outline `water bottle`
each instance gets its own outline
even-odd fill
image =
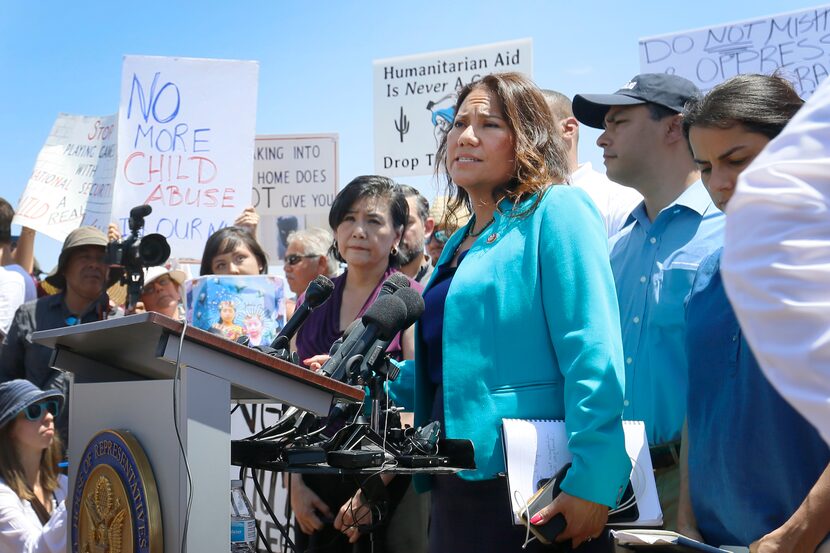
[[[244,491],[241,480],[231,480],[231,545],[230,549],[231,553],[256,553],[256,541],[257,537],[256,526],[256,521],[254,516],[252,507]]]

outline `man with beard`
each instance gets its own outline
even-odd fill
[[[35,331],[53,329],[106,319],[109,309],[109,299],[106,292],[109,282],[109,269],[105,261],[106,236],[95,227],[87,226],[73,230],[67,237],[62,248],[57,268],[46,279],[47,283],[59,289],[60,293],[23,304],[16,312],[12,324],[4,341],[0,358],[0,382],[21,378],[27,379],[43,390],[57,389],[68,398],[68,383],[63,373],[49,366],[52,349],[32,342],[32,335]],[[63,441],[67,445],[68,421],[67,410],[63,410],[55,423]]]
[[[429,203],[414,187],[398,184],[399,188],[406,198],[409,206],[409,217],[402,241],[401,252],[403,259],[400,271],[417,282],[424,284],[428,281],[433,269],[432,263],[424,251],[425,242],[432,234],[435,223],[434,219],[429,216]]]

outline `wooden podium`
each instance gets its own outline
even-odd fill
[[[364,398],[363,391],[198,329],[188,326],[182,339],[183,324],[153,312],[103,321],[33,333],[34,342],[55,348],[51,366],[71,373],[69,404],[69,510],[82,452],[92,437],[103,429],[125,429],[136,435],[152,466],[161,505],[165,551],[180,551],[188,495],[186,470],[173,423],[175,402],[178,413],[178,425],[191,473],[193,498],[187,531],[187,551],[230,551],[230,414],[231,400],[285,403],[324,416],[335,398],[358,402]],[[180,368],[180,383],[173,392],[177,355]]]

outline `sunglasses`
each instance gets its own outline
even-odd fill
[[[442,230],[438,230],[433,232],[429,239],[424,243],[429,244],[433,239],[442,244],[445,244],[448,240],[450,236],[446,231]]]
[[[302,261],[302,259],[311,258],[315,258],[319,256],[314,254],[300,255],[296,254],[292,254],[285,257],[285,263],[292,266],[296,265]]]
[[[28,406],[23,411],[27,419],[31,421],[38,421],[44,416],[47,411],[53,415],[53,417],[57,417],[60,413],[60,406],[57,400],[51,399],[53,400],[46,400],[35,403]]]

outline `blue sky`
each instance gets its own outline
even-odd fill
[[[559,90],[569,95],[582,92],[613,92],[639,71],[638,38],[651,36],[812,7],[821,2],[798,0],[762,0],[671,2],[665,1],[520,1],[320,2],[301,0],[214,2],[143,1],[139,2],[56,2],[5,1],[0,21],[0,66],[2,70],[0,136],[1,194],[15,206],[57,114],[103,115],[117,112],[122,55],[134,54],[258,60],[260,64],[257,121],[257,134],[337,132],[340,136],[340,183],[373,171],[372,104],[372,60],[529,37],[533,39],[534,79],[540,86]],[[61,245],[49,237],[38,236],[35,252],[45,271],[56,262]],[[583,131],[580,156],[602,170],[601,156],[594,143],[596,132]],[[426,177],[407,180],[428,193],[435,187]]]

